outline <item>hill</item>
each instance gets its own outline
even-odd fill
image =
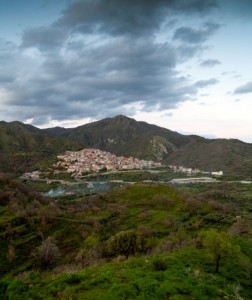
[[[81,142],[90,147],[96,148],[119,155],[130,156],[142,158],[147,160],[152,159],[162,161],[166,159],[174,150],[186,144],[190,141],[190,138],[173,131],[143,122],[138,122],[133,119],[120,115],[113,118],[108,118],[81,126],[74,128],[61,130],[57,128],[46,129],[46,132],[56,136],[60,136]]]
[[[251,185],[236,184],[201,185],[181,191],[166,185],[135,185],[105,193],[80,197],[67,197],[55,199],[45,198],[19,182],[0,176],[0,299],[174,299],[251,299],[252,250],[251,243]],[[213,239],[220,247],[215,249],[210,246]],[[220,260],[215,261],[216,255],[221,248]]]
[[[108,118],[81,126],[74,128],[65,128],[57,127],[42,130],[30,125],[24,124],[20,122],[0,122],[0,171],[11,171],[22,172],[32,167],[32,166],[67,150],[79,150],[85,146],[95,148],[118,155],[162,162],[163,164],[181,165],[188,168],[197,168],[204,171],[217,171],[222,170],[226,176],[234,176],[251,179],[252,169],[252,145],[235,139],[208,139],[193,135],[186,136],[165,128],[143,122],[139,122],[131,118],[120,115],[113,118]]]
[[[183,147],[172,153],[167,161],[173,164],[186,166],[190,167],[203,169],[209,171],[222,170],[224,174],[235,175],[239,175],[243,177],[251,178],[252,170],[252,144],[245,143],[241,141],[234,139],[212,139],[214,140],[204,139],[200,138],[199,140],[195,139]]]
[[[9,123],[1,121],[0,124],[0,172],[22,172],[31,168],[37,163],[41,162],[67,150],[77,150],[81,148],[79,143],[61,138],[51,136],[39,129],[33,126],[14,121]]]
[[[166,163],[201,169],[207,171],[212,171],[221,170],[230,175],[240,175],[250,178],[252,173],[252,144],[245,143],[238,140],[216,139],[212,140],[197,136],[186,136],[173,131],[143,122],[138,122],[134,119],[119,115],[113,118],[109,118],[74,128],[66,129],[60,127],[47,129],[44,131],[55,136],[59,136],[83,143],[89,147],[93,147],[119,155],[136,157],[148,160],[154,160]]]

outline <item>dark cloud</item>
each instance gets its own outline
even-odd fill
[[[9,83],[13,82],[15,79],[15,78],[14,74],[12,74],[0,73],[0,84]]]
[[[234,90],[234,94],[243,94],[252,93],[252,81],[251,81],[247,83],[246,84],[239,87]]]
[[[116,37],[101,45],[93,44],[88,46],[82,41],[75,44],[70,43],[63,54],[53,55],[46,55],[43,63],[40,67],[40,72],[25,82],[20,85],[13,84],[11,88],[15,96],[9,103],[14,106],[27,109],[27,115],[40,116],[40,121],[50,117],[57,120],[72,119],[78,119],[86,117],[102,117],[116,113],[133,113],[133,107],[126,110],[125,105],[141,102],[145,111],[154,109],[158,106],[160,110],[174,108],[178,102],[186,101],[197,94],[199,87],[190,83],[186,77],[182,77],[175,70],[177,64],[180,60],[174,47],[168,43],[158,44],[149,38],[137,39],[130,37]]]
[[[140,40],[134,41],[128,38],[123,38],[119,40],[115,39],[104,45],[91,47],[83,47],[75,51],[75,56],[69,58],[62,56],[48,58],[43,65],[43,77],[38,76],[32,80],[32,94],[36,93],[35,98],[46,97],[50,95],[55,96],[56,91],[72,94],[71,98],[79,100],[79,98],[86,99],[95,99],[95,94],[106,93],[105,97],[111,98],[110,92],[119,93],[122,103],[125,96],[120,95],[124,93],[130,97],[138,98],[142,95],[144,97],[153,89],[160,89],[165,82],[164,74],[169,77],[174,76],[173,69],[176,63],[175,52],[168,44],[156,45],[149,40]],[[40,87],[47,87],[42,89],[40,97]],[[53,85],[54,89],[47,88]],[[77,95],[79,90],[82,96]]]
[[[176,51],[177,57],[180,62],[184,62],[193,57],[197,54],[202,53],[200,52],[204,51],[204,50],[202,46],[198,44],[199,45],[181,45],[177,47],[176,46]]]
[[[207,60],[203,60],[200,64],[201,67],[213,67],[217,65],[219,65],[222,63],[218,60],[214,59],[205,59]]]
[[[180,0],[126,0],[97,0],[93,1],[87,0],[76,0],[68,8],[63,11],[61,17],[49,27],[39,27],[30,29],[25,32],[22,38],[22,42],[21,46],[25,48],[36,47],[42,51],[47,50],[51,50],[56,47],[60,47],[66,39],[75,33],[86,34],[103,34],[111,36],[133,36],[137,38],[146,36],[150,36],[156,32],[164,22],[170,29],[175,23],[174,15],[183,14],[209,12],[212,8],[216,6],[216,0],[192,0],[188,1]],[[210,34],[216,24],[206,24],[205,34]]]
[[[198,13],[209,12],[210,9],[216,6],[216,0],[192,0],[188,1],[180,0],[126,0],[109,0],[105,1],[101,0],[92,1],[86,0],[76,1],[66,9],[59,20],[54,24],[57,26],[69,28],[74,31],[85,33],[103,32],[115,35],[134,34],[150,34],[153,30],[157,29],[166,17],[170,15],[173,20],[173,12],[187,13],[200,12]]]
[[[217,7],[218,5],[218,0],[189,0],[187,1],[183,0],[179,0],[177,1],[173,1],[174,5],[175,8],[179,11],[183,11],[187,13],[191,12],[204,13],[209,13],[209,9],[210,10]]]
[[[100,0],[94,1],[76,1],[64,12],[62,16],[55,24],[57,26],[69,28],[73,31],[85,33],[103,32],[115,35],[128,34],[140,34],[147,33],[151,30],[158,28],[163,19],[165,18],[164,9],[170,1],[165,0],[149,1],[139,0],[135,1],[113,0],[104,1]]]
[[[193,83],[178,71],[179,66],[203,51],[207,39],[221,26],[214,23],[205,23],[201,26],[202,21],[201,16],[209,13],[216,5],[216,1],[208,0],[155,0],[84,0],[72,2],[57,21],[47,27],[31,28],[23,34],[21,46],[18,50],[24,56],[16,64],[19,68],[19,72],[8,83],[8,88],[11,93],[11,97],[6,97],[4,104],[13,107],[18,118],[23,120],[33,118],[33,124],[42,125],[52,120],[67,120],[81,119],[86,117],[101,118],[109,115],[122,113],[130,115],[134,114],[134,104],[141,102],[144,111],[170,109],[176,107],[179,102],[195,99],[200,89],[218,83],[216,79],[203,80]],[[176,28],[183,17],[189,15],[197,14],[198,25],[201,29],[186,27]],[[168,31],[171,37],[175,31],[172,41],[158,40],[156,36],[162,26]],[[10,55],[9,62],[16,54],[7,50],[4,55]],[[40,52],[26,51],[31,47],[38,48]],[[3,80],[11,79],[7,75]]]
[[[220,24],[210,23],[206,23],[203,28],[204,29],[197,30],[199,29],[194,29],[190,27],[181,27],[176,30],[173,36],[173,40],[177,40],[183,42],[191,44],[197,44],[205,42],[205,41],[219,29],[221,25]]]
[[[23,36],[22,41],[21,47],[26,48],[32,47],[36,47],[41,50],[52,50],[56,47],[60,47],[67,37],[66,32],[58,28],[44,27],[40,27],[38,28],[34,28],[26,31]]]
[[[197,81],[194,85],[196,86],[194,87],[201,88],[202,88],[212,85],[216,84],[220,81],[216,80],[218,79],[212,78],[207,80],[203,80]]]

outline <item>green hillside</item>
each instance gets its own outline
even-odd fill
[[[74,128],[68,129],[58,127],[42,130],[35,127],[18,122],[0,122],[0,171],[22,172],[32,168],[38,163],[42,162],[46,159],[50,159],[59,153],[63,153],[67,150],[78,150],[84,147],[89,147],[96,148],[119,155],[129,157],[135,157],[148,160],[160,161],[165,164],[181,165],[185,167],[197,168],[204,171],[217,171],[222,170],[225,175],[240,178],[251,179],[252,169],[252,144],[245,143],[238,140],[216,139],[207,139],[197,136],[185,136],[173,131],[143,122],[139,122],[124,116],[116,116]]]
[[[83,143],[88,146],[111,152],[118,155],[138,157],[143,159],[160,161],[164,163],[196,168],[205,171],[216,171],[221,170],[228,175],[237,175],[241,177],[251,178],[252,170],[252,145],[238,140],[218,139],[211,140],[196,136],[186,136],[173,131],[143,122],[138,122],[133,119],[122,116],[117,116],[113,118],[109,118],[74,128],[69,129],[57,128],[46,129],[45,132],[56,136],[60,136]]]
[[[133,119],[120,115],[113,118],[109,118],[74,128],[61,131],[57,128],[46,129],[46,132],[57,135],[84,143],[88,146],[111,152],[117,155],[131,156],[146,159],[163,160],[169,156],[174,150],[186,144],[190,141],[190,138],[164,128],[149,124],[145,122],[138,122]]]
[[[37,163],[63,152],[67,150],[77,150],[81,148],[79,143],[61,138],[49,136],[39,129],[35,127],[18,122],[13,122],[9,123],[5,122],[0,122],[0,172],[22,172],[31,168]]]
[[[231,184],[185,186],[179,190],[167,185],[134,185],[107,193],[75,198],[70,196],[56,199],[47,199],[14,180],[0,177],[0,278],[0,291],[1,299],[176,299],[251,299],[252,259],[252,227],[251,210],[252,191],[251,185]]]
[[[202,169],[209,171],[222,170],[224,174],[233,175],[239,175],[244,177],[251,178],[252,174],[252,144],[245,143],[238,140],[232,139],[219,139],[209,140],[200,138],[199,140],[194,140],[171,154],[166,162],[173,164]]]

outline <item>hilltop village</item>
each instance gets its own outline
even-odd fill
[[[58,162],[53,166],[57,168],[56,173],[61,169],[65,169],[67,173],[78,175],[82,175],[83,173],[98,172],[104,170],[109,171],[138,169],[158,167],[162,165],[158,162],[148,161],[135,158],[131,157],[128,158],[124,157],[117,157],[116,155],[96,149],[84,149],[78,152],[68,151],[63,155],[57,156]]]
[[[64,154],[57,156],[58,161],[53,165],[54,169],[53,174],[56,175],[62,173],[66,173],[70,174],[74,178],[79,178],[83,175],[89,173],[96,173],[102,171],[106,171],[110,172],[112,171],[135,170],[150,169],[159,167],[166,167],[158,162],[142,160],[136,158],[130,157],[129,158],[121,156],[119,157],[109,152],[102,151],[98,149],[90,149],[84,149],[76,152],[74,151],[68,151]],[[202,174],[216,176],[216,177],[223,176],[223,171],[213,172],[207,172],[199,170],[200,169],[187,168],[183,166],[169,165],[167,167],[171,169],[175,173],[182,173],[188,176],[193,176]],[[22,177],[35,180],[39,179],[42,174],[40,171],[35,171],[31,173],[24,173]]]

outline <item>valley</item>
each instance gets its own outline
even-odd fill
[[[252,300],[252,87],[251,64],[252,0],[53,0],[0,1],[0,300]]]
[[[78,140],[74,138],[75,130],[41,130],[21,124],[1,124],[5,131],[1,152],[3,158],[0,177],[0,297],[5,300],[36,299],[189,299],[251,299],[252,253],[252,188],[250,168],[251,145],[234,141],[208,141],[202,138],[184,136],[121,116],[85,126],[90,132],[88,144],[86,129],[78,128],[79,136]],[[211,157],[220,151],[221,163],[218,157],[213,161]],[[34,155],[34,163],[26,160],[29,155]],[[246,162],[243,166],[236,146]],[[17,128],[20,135],[13,146]],[[19,157],[8,162],[6,157]],[[214,143],[219,143],[218,148],[212,148]],[[222,152],[222,143],[228,147]],[[194,149],[186,154],[184,149]],[[127,131],[122,130],[126,125]]]

